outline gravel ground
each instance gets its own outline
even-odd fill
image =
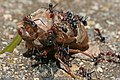
[[[66,11],[69,10],[82,15],[84,16],[88,16],[88,26],[85,27],[88,29],[90,40],[90,45],[94,50],[99,51],[107,51],[109,50],[116,53],[120,54],[120,21],[120,0],[64,0],[45,0],[47,1],[41,0],[0,0],[0,46],[0,50],[1,50],[12,41],[12,40],[15,36],[17,32],[17,27],[15,23],[23,18],[24,15],[27,15],[33,12],[42,7],[45,7],[51,2],[60,4],[56,8],[61,8]],[[24,46],[24,42],[23,42],[12,52],[14,53],[7,53],[0,55],[0,80],[48,80],[54,80],[52,79],[59,80],[72,80],[66,73],[61,70],[57,69],[53,63],[52,68],[48,68],[52,66],[47,66],[36,68],[34,69],[30,67],[31,63],[32,62],[28,59],[24,58],[22,55],[23,52],[25,52]],[[98,71],[96,73],[100,80],[115,80],[116,78],[120,78],[120,65],[117,64],[104,62],[99,64],[97,67],[90,67],[93,66],[93,63],[82,61],[78,59],[73,60],[74,65],[73,63],[74,69],[76,65],[79,66],[83,66],[90,69],[94,68]],[[106,37],[106,43],[101,43],[98,41],[94,41],[93,27],[94,28],[99,28],[104,36]],[[51,69],[54,69],[54,74],[48,73],[51,72]],[[93,78],[95,78],[95,74],[93,74]],[[87,79],[81,78],[81,80],[85,80]],[[94,79],[97,80],[99,79]]]

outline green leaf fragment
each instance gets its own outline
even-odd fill
[[[3,49],[0,53],[1,54],[5,53],[6,52],[13,52],[13,51],[17,46],[18,45],[19,45],[22,39],[20,35],[18,33],[17,35],[10,44]]]

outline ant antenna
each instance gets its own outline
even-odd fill
[[[85,17],[84,21],[85,19],[85,22],[88,18],[89,17]]]
[[[55,8],[58,4],[59,3],[56,3],[53,8]]]
[[[83,18],[83,16],[80,16],[79,19],[81,22]]]

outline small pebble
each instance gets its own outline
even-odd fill
[[[9,39],[13,39],[14,37],[14,35],[9,35]]]
[[[14,70],[16,69],[11,69],[12,72],[16,71]]]
[[[25,67],[23,65],[21,69],[25,69]]]
[[[13,29],[13,32],[17,32],[17,29]]]
[[[39,78],[34,78],[34,80],[39,80]]]
[[[42,3],[47,3],[47,4],[51,3],[51,0],[46,0],[48,1],[44,0],[37,0]],[[58,1],[60,0],[56,0],[54,1]]]
[[[21,67],[25,64],[19,64],[19,67]]]
[[[82,16],[86,16],[86,13],[81,12],[80,15]]]
[[[9,69],[9,67],[5,66],[7,67],[3,67],[4,72],[5,71]]]
[[[114,36],[117,38],[120,38],[119,35]]]
[[[79,65],[83,65],[85,63],[81,62],[80,61]]]
[[[15,48],[13,52],[15,53],[19,53],[19,51]]]
[[[120,31],[118,31],[119,36],[120,35]]]
[[[107,20],[105,21],[110,25],[115,25],[115,22]]]
[[[14,80],[9,76],[5,75],[0,79],[3,80]]]
[[[18,58],[14,58],[14,60],[18,60]]]
[[[13,20],[14,24],[15,23],[19,21],[16,19]]]
[[[15,71],[14,74],[18,74],[19,73]]]
[[[6,57],[6,56],[5,52],[4,54],[0,54],[0,58],[2,58]]]
[[[2,44],[7,45],[9,43],[5,42],[2,42]]]
[[[95,25],[95,21],[91,21],[93,20],[89,21],[88,20],[88,25],[91,26]]]
[[[102,30],[102,28],[100,24],[98,22],[96,25],[95,23],[95,28],[97,28],[101,30]]]
[[[90,29],[92,27],[89,26],[85,26],[86,29]]]
[[[96,5],[94,6],[92,6],[93,11],[94,10],[98,10],[100,8]]]
[[[97,68],[97,72],[103,72],[102,68],[99,66]]]
[[[113,76],[109,78],[113,79],[111,80],[113,80],[117,79]],[[118,78],[118,80],[119,80],[119,79]]]
[[[101,11],[109,11],[109,7],[107,6],[102,6],[101,9]]]
[[[6,22],[6,20],[12,20],[12,15],[8,14],[4,14],[3,16]]]
[[[6,28],[5,24],[4,26],[3,24],[3,28]]]

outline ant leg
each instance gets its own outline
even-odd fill
[[[60,63],[57,59],[56,64],[58,67],[59,68],[61,69]]]
[[[72,55],[80,53],[85,55],[91,58],[93,58],[93,56],[88,55],[90,54],[85,53],[82,51],[75,49],[69,49],[69,51],[71,54],[69,55]]]
[[[50,17],[52,20],[52,27],[54,24],[54,17],[55,17],[54,13],[50,13]]]
[[[76,78],[74,74],[73,75],[70,69],[69,70],[66,70],[60,66],[60,61],[56,61],[56,64],[58,67],[59,68],[66,72],[67,73],[72,77],[75,79]],[[68,69],[68,67],[66,68]]]
[[[24,54],[23,52],[23,56],[28,58],[32,57],[32,54],[33,50],[28,49]]]
[[[97,28],[93,29],[95,30],[97,34],[100,38],[100,42],[104,42],[105,44],[105,37],[103,37],[99,29]]]
[[[69,74],[69,75],[75,79],[77,77],[73,74],[72,73],[70,69],[57,55],[55,57],[59,62],[58,67],[60,67],[60,69],[64,70],[65,72]],[[61,63],[65,68],[66,69],[62,68],[61,69],[60,63]]]
[[[56,61],[56,64],[58,67],[59,68],[66,72],[67,73],[69,72],[60,66],[60,61]]]

